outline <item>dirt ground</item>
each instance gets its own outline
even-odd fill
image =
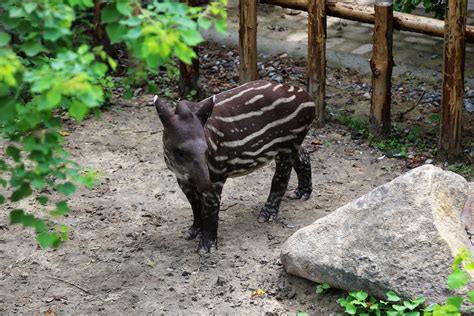
[[[129,101],[119,101],[98,120],[91,118],[80,124],[67,124],[67,146],[76,162],[102,172],[101,183],[93,190],[82,189],[71,198],[72,214],[60,220],[72,228],[71,240],[54,250],[43,251],[38,248],[31,231],[8,225],[8,212],[0,212],[0,314],[18,313],[36,314],[48,311],[60,314],[125,314],[134,313],[172,314],[260,314],[273,315],[304,311],[314,315],[329,315],[341,311],[334,301],[343,294],[335,289],[321,296],[314,293],[316,284],[285,274],[279,258],[282,243],[299,228],[307,225],[406,171],[407,160],[384,157],[384,153],[370,147],[368,141],[354,136],[347,128],[334,123],[312,133],[305,142],[311,153],[314,195],[306,202],[286,200],[282,202],[279,219],[270,223],[257,224],[256,217],[268,194],[274,165],[265,167],[247,176],[229,180],[224,187],[219,226],[219,250],[208,257],[201,257],[195,252],[198,242],[184,240],[183,233],[192,222],[192,212],[172,173],[167,169],[163,160],[161,142],[162,126],[151,103],[152,95],[140,95]],[[362,106],[367,109],[368,80],[346,70],[330,69],[328,73],[328,104],[333,109],[339,108],[357,114]],[[236,85],[235,50],[208,45],[202,53],[203,82],[208,94]],[[425,86],[427,96],[435,100],[422,105],[410,116],[431,115],[437,95],[433,86],[399,80],[395,85],[398,90],[410,85],[414,89],[395,96],[395,112],[409,108],[418,99],[420,90]],[[286,56],[269,56],[262,65],[262,77],[271,78],[269,66],[286,81],[303,86],[305,69],[301,62],[294,62]],[[294,189],[296,184],[293,174],[289,189]],[[253,295],[258,288],[266,292],[262,295]],[[176,90],[173,85],[168,94],[173,96]]]

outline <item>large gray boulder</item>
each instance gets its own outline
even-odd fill
[[[430,165],[424,165],[403,175],[342,207],[325,217],[298,231],[287,240],[282,248],[281,259],[287,272],[321,283],[326,282],[334,287],[350,291],[355,290],[364,290],[373,295],[383,298],[388,290],[393,290],[404,298],[414,298],[424,294],[428,302],[443,302],[448,295],[446,283],[452,260],[462,246],[473,249],[461,218],[466,217],[464,207],[468,194],[468,183],[463,177]]]

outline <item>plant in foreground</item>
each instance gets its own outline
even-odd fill
[[[395,292],[391,291],[386,293],[387,297],[386,300],[381,300],[374,297],[363,291],[352,291],[344,298],[337,299],[337,302],[345,309],[345,313],[352,315],[357,315],[366,316],[373,315],[380,316],[384,315],[391,316],[442,316],[446,315],[453,316],[461,316],[461,308],[466,298],[459,295],[449,296],[445,304],[432,304],[428,306],[424,306],[425,298],[421,297],[413,300],[402,300]],[[464,248],[459,253],[454,259],[452,265],[452,271],[447,280],[448,290],[457,290],[465,288],[469,289],[466,295],[469,302],[474,305],[474,290],[472,290],[472,279],[468,271],[474,271],[473,253]],[[316,293],[323,293],[331,287],[327,282],[317,286]],[[470,312],[474,312],[473,308]]]

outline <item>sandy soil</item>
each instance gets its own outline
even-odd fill
[[[224,188],[219,227],[219,250],[207,258],[196,254],[197,241],[185,241],[182,234],[192,221],[191,210],[172,173],[166,169],[162,155],[161,139],[162,127],[150,102],[151,95],[142,95],[129,101],[120,101],[99,120],[92,118],[79,125],[67,123],[67,145],[74,159],[81,164],[103,172],[100,185],[91,191],[81,190],[73,196],[70,203],[75,212],[61,220],[73,229],[71,240],[55,250],[43,251],[38,248],[31,231],[8,225],[8,212],[0,212],[0,313],[42,313],[46,311],[71,314],[185,313],[216,314],[264,314],[273,315],[304,310],[315,315],[329,315],[340,310],[335,301],[342,294],[335,290],[323,295],[314,294],[315,284],[285,274],[279,258],[281,244],[295,231],[406,171],[405,160],[380,158],[384,154],[370,147],[365,140],[352,139],[347,128],[332,123],[308,137],[305,143],[311,153],[314,192],[310,200],[304,202],[285,199],[281,206],[279,219],[271,223],[257,224],[256,217],[268,194],[274,165],[265,167],[247,176],[229,180]],[[339,107],[365,99],[363,82],[344,70],[330,70],[329,75],[329,104]],[[216,48],[203,54],[204,81],[209,92],[233,86],[236,72],[234,67],[220,75],[223,62],[213,70],[210,60],[232,60],[231,50]],[[286,80],[302,85],[304,68],[290,63],[292,70],[283,71],[273,64]],[[415,93],[399,103],[408,108],[417,97]],[[252,295],[259,288],[266,293],[260,296]],[[295,189],[294,174],[289,189]]]

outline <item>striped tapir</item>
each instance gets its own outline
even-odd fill
[[[308,153],[301,145],[315,116],[315,105],[310,96],[300,88],[260,80],[247,83],[199,102],[180,101],[174,114],[170,112],[166,104],[155,96],[154,103],[164,128],[163,135],[163,146],[166,165],[175,173],[179,185],[189,201],[193,211],[194,221],[187,234],[188,239],[200,239],[198,250],[201,253],[212,252],[217,246],[218,217],[222,188],[227,178],[248,174],[275,159],[276,169],[272,182],[269,196],[259,215],[258,222],[265,222],[270,220],[277,215],[280,203],[287,188],[292,168],[297,172],[298,186],[289,198],[308,199],[312,190],[310,161]]]

